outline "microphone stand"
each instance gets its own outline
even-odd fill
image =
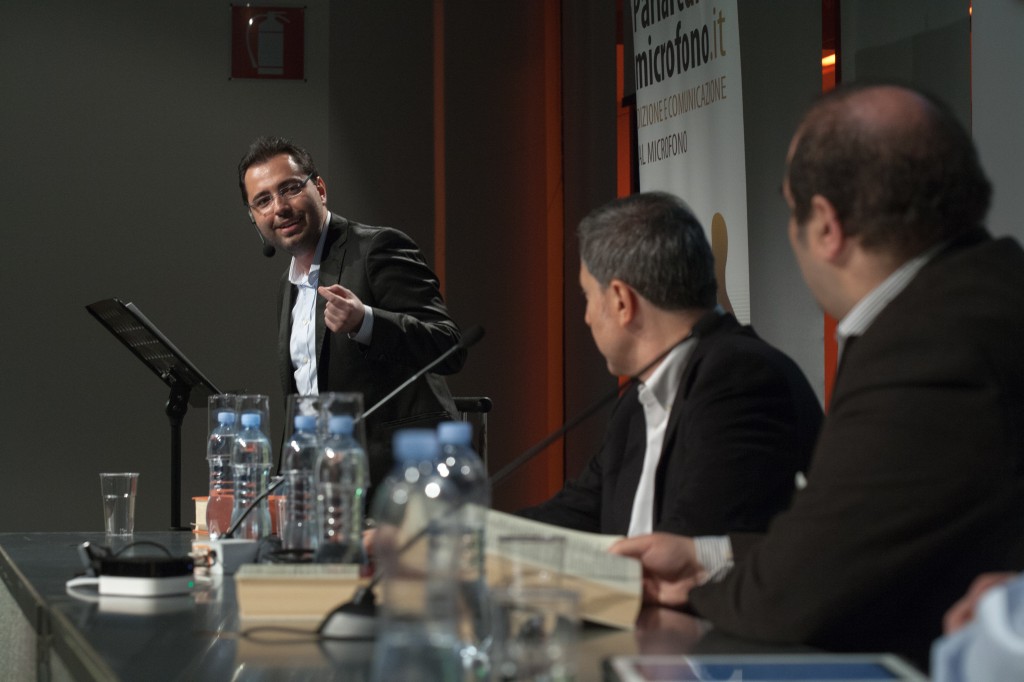
[[[317,630],[328,638],[345,639],[364,639],[373,637],[376,629],[374,618],[376,607],[372,589],[381,578],[375,577],[368,586],[359,589],[351,600],[330,613]],[[478,325],[467,330],[458,343],[451,347],[392,391],[386,396],[356,418],[356,422],[362,420],[392,399],[398,393],[428,372],[458,350],[466,349],[475,344],[484,336],[484,329]],[[230,539],[248,514],[273,491],[284,482],[283,478],[274,482],[262,493],[246,507],[225,533],[223,539]],[[415,538],[410,539],[399,551],[404,552],[422,533]]]
[[[391,398],[452,354],[458,350],[467,348],[478,342],[485,335],[482,326],[474,326],[468,330],[459,342],[443,353],[358,417],[353,421],[359,421],[388,402]],[[222,537],[230,540],[242,522],[257,505],[283,484],[285,479],[282,477],[270,484],[267,489],[251,502],[231,525]]]
[[[484,328],[478,325],[467,330],[458,343],[451,347],[427,365],[414,374],[371,407],[355,418],[354,422],[358,423],[387,403],[396,395],[428,372],[458,350],[467,349],[477,343],[484,335]]]
[[[265,499],[274,491],[282,485],[286,479],[282,477],[269,484],[266,490],[259,495],[251,502],[248,505],[234,522],[230,526],[226,532],[221,537],[225,539],[232,539],[235,533],[245,518]]]
[[[549,446],[561,438],[567,433],[625,392],[631,386],[639,382],[641,377],[663,360],[670,353],[680,345],[694,337],[693,331],[664,350],[640,370],[625,381],[603,396],[586,409],[554,431],[501,468],[494,475],[489,477],[492,488],[495,484],[499,483],[520,467],[530,461]]]
[[[372,639],[375,635],[376,600],[373,590],[385,575],[385,571],[377,570],[367,585],[357,588],[352,598],[329,613],[317,628],[317,632],[326,639]],[[500,469],[489,481],[491,487],[500,482],[575,427],[587,419],[634,384],[639,382],[641,377],[663,360],[677,347],[694,337],[694,332],[690,333],[664,350],[625,382],[603,396],[584,411],[555,430]],[[415,533],[397,549],[396,555],[403,554],[428,531],[429,523]],[[458,511],[462,504],[450,509],[449,513]]]
[[[388,402],[402,390],[432,369],[455,352],[473,345],[483,337],[484,331],[481,326],[474,326],[467,331],[456,345],[451,347],[426,366],[417,372],[382,399],[358,416],[354,421],[358,422]],[[270,493],[282,485],[285,479],[281,478],[269,485],[267,489],[248,505],[223,535],[223,539],[231,539],[244,519],[257,507],[260,502],[268,497]]]
[[[383,571],[378,571],[367,585],[358,588],[351,599],[329,612],[317,628],[317,632],[325,639],[358,640],[375,638],[376,630],[376,602],[373,590],[383,575]],[[453,346],[401,384],[357,418],[357,422],[362,420],[392,399],[397,394],[458,350],[467,348],[477,343],[485,335],[482,326],[473,326],[463,335],[459,343]],[[424,528],[412,537],[397,550],[399,554],[403,553],[426,532]]]

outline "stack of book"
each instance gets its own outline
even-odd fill
[[[488,509],[485,533],[488,581],[493,584],[502,573],[501,564],[509,559],[501,555],[499,538],[509,536],[564,537],[564,560],[559,583],[562,588],[578,591],[580,598],[580,614],[584,620],[616,628],[633,629],[641,606],[641,566],[633,559],[610,554],[606,550],[620,537],[569,530]],[[359,566],[332,564],[253,564],[242,566],[235,575],[239,614],[244,621],[263,620],[317,623],[336,607],[350,599],[357,588],[369,582],[368,578],[360,576]]]

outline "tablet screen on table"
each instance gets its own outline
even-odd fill
[[[927,677],[898,657],[888,654],[803,654],[799,655],[734,655],[616,656],[606,660],[607,679],[617,682],[661,682],[730,680],[744,682],[815,681],[844,682],[886,680],[909,680],[926,681]]]

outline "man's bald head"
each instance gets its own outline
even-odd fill
[[[848,237],[858,238],[864,249],[886,251],[904,260],[939,242],[980,226],[989,206],[991,187],[981,168],[970,136],[945,106],[925,94],[897,85],[841,87],[820,99],[805,116],[796,133],[788,162],[788,180],[797,225],[805,224],[813,195],[821,195],[832,203]]]

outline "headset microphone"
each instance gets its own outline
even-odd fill
[[[251,211],[248,214],[250,220],[254,227],[261,242],[263,255],[268,258],[272,258],[276,253],[276,248],[272,245],[266,242],[265,238],[259,230]]]

